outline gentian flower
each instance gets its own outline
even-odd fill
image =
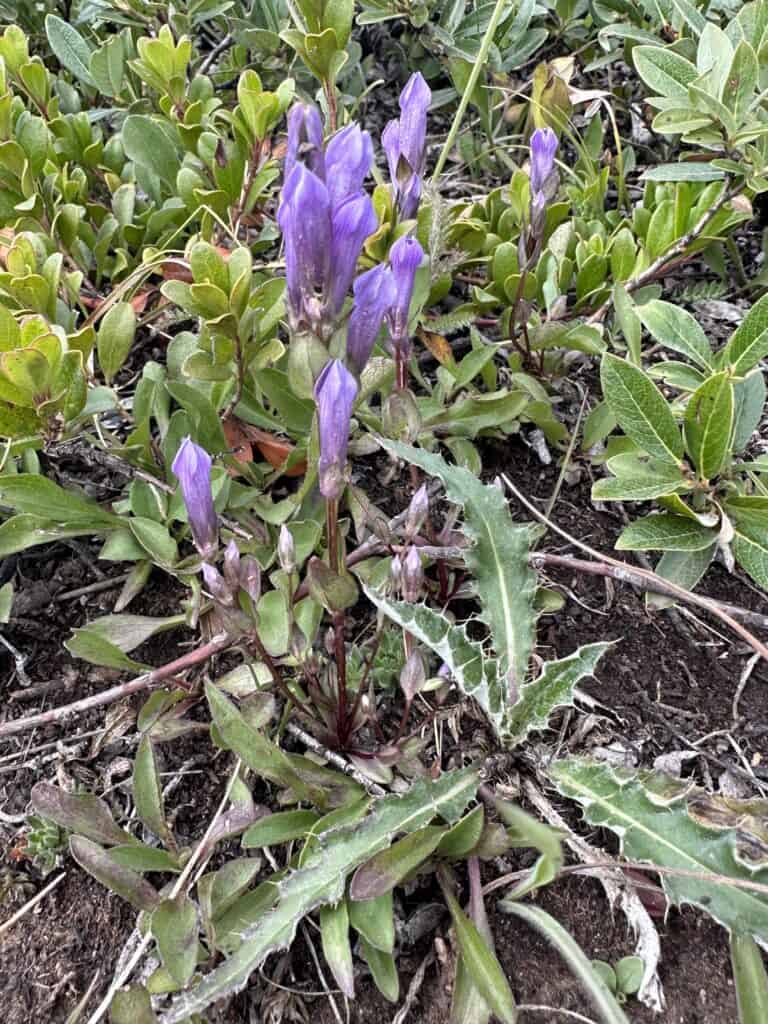
[[[339,360],[332,360],[324,369],[317,381],[315,389],[315,399],[317,404],[320,448],[319,471],[319,484],[322,495],[327,499],[338,499],[344,488],[344,476],[352,408],[358,391],[358,385],[353,376]]]
[[[367,363],[376,341],[385,314],[397,299],[397,291],[392,271],[384,264],[380,264],[356,278],[353,286],[354,304],[348,323],[346,353],[349,364],[359,376]]]
[[[365,239],[376,229],[378,222],[370,197],[361,189],[373,161],[373,149],[370,136],[356,125],[349,126],[336,134],[323,152],[321,117],[315,108],[299,104],[290,111],[288,126],[289,131],[285,181],[277,218],[284,235],[289,313],[294,330],[304,323],[326,337],[340,312],[354,276],[357,262]]]
[[[531,152],[530,169],[530,189],[532,197],[546,189],[550,177],[555,167],[554,159],[558,144],[557,136],[551,128],[547,127],[543,129],[537,129],[532,135],[530,148]]]
[[[404,236],[395,242],[390,251],[390,262],[396,290],[396,299],[386,314],[392,346],[406,355],[410,350],[410,337],[408,329],[409,310],[413,294],[416,272],[424,257],[423,249],[415,238]]]
[[[195,546],[204,559],[210,558],[218,549],[218,533],[217,516],[214,506],[211,487],[211,472],[212,460],[208,453],[187,436],[183,441],[172,464],[172,470],[179,480],[182,493]]]
[[[402,218],[409,219],[415,216],[421,193],[424,162],[427,113],[432,97],[430,89],[419,71],[412,75],[401,93],[399,101],[401,115],[399,119],[389,122],[382,134],[382,144],[386,153],[398,208]]]

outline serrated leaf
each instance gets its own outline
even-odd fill
[[[745,832],[743,818],[733,811],[723,822],[723,803],[702,791],[694,790],[691,783],[652,773],[625,773],[587,760],[572,759],[554,762],[547,770],[560,793],[579,802],[589,824],[610,829],[620,837],[622,853],[627,859],[700,873],[723,875],[730,878],[768,882],[768,844],[753,834]],[[692,903],[708,913],[725,926],[768,940],[768,898],[757,893],[698,878],[665,873],[660,879],[672,904]],[[744,856],[754,852],[762,848],[761,870],[751,870],[744,865]],[[704,828],[703,821],[715,821],[711,829]],[[721,810],[711,811],[713,801]]]
[[[463,508],[465,515],[463,529],[471,542],[463,557],[474,579],[482,611],[481,618],[490,627],[501,676],[509,675],[518,683],[525,678],[534,641],[535,627],[534,601],[536,577],[528,564],[529,528],[513,521],[503,494],[499,489],[485,485],[464,468],[449,465],[438,455],[397,442],[381,439],[380,443],[388,451],[441,480],[449,500]]]
[[[456,820],[476,793],[478,778],[472,770],[445,773],[437,781],[425,780],[418,782],[403,796],[389,796],[380,800],[371,814],[359,824],[337,830],[309,854],[302,867],[282,879],[277,887],[277,903],[274,909],[262,914],[253,926],[245,931],[238,951],[189,992],[175,999],[170,1009],[162,1018],[163,1024],[180,1024],[192,1014],[201,1012],[214,1001],[243,987],[251,974],[273,950],[289,946],[300,920],[319,906],[342,899],[346,877],[373,855],[389,846],[395,834],[413,832],[424,827],[437,816],[450,823]]]
[[[611,646],[610,642],[600,642],[582,646],[565,658],[546,662],[537,678],[520,686],[518,701],[509,709],[505,725],[505,740],[510,745],[516,745],[522,742],[530,732],[546,728],[552,712],[555,708],[572,705],[575,688],[582,679],[592,674],[605,651]]]
[[[181,894],[174,899],[166,899],[153,911],[151,926],[164,966],[178,985],[183,986],[191,979],[197,961],[198,931],[198,919],[197,908],[190,898]]]
[[[732,382],[728,373],[722,372],[713,375],[694,392],[687,404],[683,427],[684,442],[687,450],[702,479],[709,480],[715,477],[721,472],[730,450],[734,419],[734,391]]]
[[[717,530],[706,527],[690,518],[667,513],[651,514],[631,523],[622,531],[615,545],[617,550],[701,551],[710,547],[717,539]]]
[[[605,399],[625,434],[647,453],[663,461],[677,465],[681,460],[683,453],[682,437],[667,402],[648,376],[641,369],[607,352],[602,358],[600,374]]]
[[[712,364],[712,354],[709,342],[702,328],[692,315],[674,304],[655,299],[636,307],[636,312],[643,324],[655,340],[666,347],[684,355],[703,368],[708,369]]]

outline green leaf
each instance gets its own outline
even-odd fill
[[[482,804],[476,807],[444,834],[439,843],[437,849],[438,856],[451,860],[455,860],[466,856],[474,850],[480,840],[484,825],[484,809]]]
[[[447,886],[443,886],[443,893],[450,911],[462,960],[475,986],[496,1017],[505,1024],[514,1024],[517,1018],[514,997],[508,980],[492,949],[488,945],[471,919],[465,914]]]
[[[0,624],[6,624],[10,621],[14,596],[14,586],[12,580],[0,587]]]
[[[665,462],[660,469],[643,471],[638,468],[636,472],[618,475],[614,478],[608,478],[596,481],[592,488],[592,501],[642,501],[649,500],[673,493],[683,493],[691,488],[677,467]]]
[[[110,1024],[157,1024],[158,1019],[152,1009],[151,997],[145,986],[136,984],[120,989],[115,994],[110,1005]]]
[[[505,496],[498,488],[485,485],[464,468],[448,465],[440,456],[393,441],[380,440],[384,449],[442,481],[449,500],[463,507],[465,515],[463,530],[471,542],[463,557],[474,579],[482,611],[481,617],[491,631],[501,674],[519,682],[526,677],[535,631],[534,597],[537,577],[528,564],[529,527],[513,522]]]
[[[171,849],[175,849],[176,844],[166,819],[154,749],[152,742],[148,735],[144,735],[140,742],[134,763],[133,778],[133,796],[137,814],[144,824]]]
[[[681,105],[685,106],[688,102],[688,93],[687,88],[698,76],[697,69],[692,63],[673,51],[662,47],[641,45],[633,48],[632,57],[639,75],[650,89],[668,98],[681,101]]]
[[[392,890],[372,899],[364,900],[348,900],[348,908],[351,924],[370,946],[382,952],[390,954],[394,951],[395,933]]]
[[[130,658],[105,636],[97,632],[90,630],[87,626],[80,629],[73,630],[72,636],[65,641],[64,646],[73,656],[94,664],[131,672],[135,674],[146,671],[149,667]]]
[[[631,360],[636,365],[640,365],[642,352],[641,343],[641,325],[637,309],[625,287],[618,280],[614,286],[613,299],[616,322],[624,337]]]
[[[734,390],[729,374],[724,371],[712,376],[694,392],[687,405],[684,419],[683,434],[686,448],[702,480],[712,480],[722,471],[730,451],[734,419]]]
[[[631,1024],[613,995],[576,942],[560,923],[540,908],[510,900],[499,903],[500,909],[521,918],[538,931],[556,948],[580,983],[584,987],[600,1015],[604,1024]]]
[[[76,794],[68,793],[58,787],[46,782],[39,782],[33,787],[30,797],[33,808],[37,814],[54,822],[62,828],[82,835],[105,845],[117,845],[135,842],[132,836],[116,824],[111,811],[104,801],[92,794]]]
[[[115,527],[121,524],[121,518],[104,510],[95,502],[63,488],[47,478],[37,474],[19,474],[0,477],[0,504],[9,506],[21,513],[26,513],[53,522],[60,522],[71,528],[81,525],[91,526],[95,532],[106,527]]]
[[[352,879],[349,892],[351,900],[370,900],[390,892],[415,870],[434,852],[445,832],[445,828],[428,826],[407,836],[373,857],[369,861],[358,868]]]
[[[376,986],[388,1001],[392,1003],[397,1003],[399,996],[399,980],[396,962],[392,953],[382,951],[369,943],[362,935],[360,941],[360,951],[368,964]]]
[[[712,355],[709,342],[702,328],[690,313],[670,303],[654,299],[636,308],[637,314],[645,327],[656,341],[669,348],[686,356],[705,370],[712,367]]]
[[[330,834],[320,847],[310,852],[302,867],[284,877],[277,886],[277,902],[274,908],[260,915],[253,926],[246,929],[238,950],[190,991],[176,998],[165,1017],[165,1024],[180,1024],[192,1014],[201,1012],[214,1001],[243,987],[252,973],[273,950],[289,947],[300,920],[318,906],[337,901],[343,896],[346,877],[373,855],[388,847],[396,834],[413,832],[425,827],[436,815],[449,822],[457,820],[476,791],[479,780],[473,771],[447,772],[437,780],[420,780],[404,795],[393,795],[380,799],[372,813],[360,823],[339,829]]]
[[[766,384],[762,370],[758,367],[751,371],[741,380],[734,382],[734,426],[732,444],[732,450],[734,454],[740,453],[747,445],[753,433],[759,426],[766,401]]]
[[[47,14],[45,21],[45,30],[51,49],[61,64],[65,68],[87,85],[95,87],[95,82],[89,70],[91,51],[88,45],[73,25],[52,14]]]
[[[540,852],[540,856],[530,871],[507,897],[517,899],[522,896],[553,881],[556,877],[563,863],[563,852],[559,834],[552,828],[526,812],[516,805],[497,798],[494,802],[500,818],[508,828],[508,836],[515,847],[536,847]]]
[[[321,939],[324,956],[341,991],[348,998],[354,998],[354,971],[349,932],[349,919],[346,900],[342,898],[337,903],[320,908],[320,917]]]
[[[108,615],[94,620],[75,632],[81,635],[86,631],[107,640],[124,653],[128,653],[144,643],[153,636],[184,625],[186,620],[184,613],[164,618],[158,618],[124,613],[122,614]]]
[[[194,972],[197,960],[198,934],[198,917],[196,905],[186,895],[180,894],[174,899],[166,899],[153,911],[151,923],[152,933],[156,941],[164,966],[179,986],[185,986]]]
[[[135,538],[154,561],[163,566],[169,567],[174,565],[178,559],[178,550],[177,545],[166,526],[146,517],[132,516],[128,519],[128,525]]]
[[[733,112],[738,123],[745,117],[754,98],[758,83],[759,70],[757,57],[754,49],[747,40],[742,39],[736,47],[726,81],[727,87],[723,96],[724,102]]]
[[[622,855],[631,860],[691,871],[696,875],[713,873],[738,880],[768,880],[768,845],[761,833],[765,802],[738,801],[717,797],[695,788],[689,780],[679,780],[651,772],[633,773],[616,771],[610,767],[578,758],[554,762],[547,771],[560,792],[582,804],[586,820],[592,825],[612,829],[620,838]],[[670,873],[660,877],[670,903],[693,903],[725,926],[768,940],[768,898],[752,891],[709,880]]]
[[[743,376],[760,362],[768,353],[768,293],[754,304],[747,315],[731,337],[718,357],[718,365],[723,368],[729,367],[736,376]]]
[[[321,818],[316,812],[307,810],[297,810],[268,814],[246,830],[241,841],[241,846],[246,849],[251,848],[261,848],[276,845],[307,836]]]
[[[119,302],[112,306],[103,318],[98,332],[97,347],[99,362],[107,383],[111,383],[117,372],[121,369],[127,358],[134,340],[136,328],[136,314],[130,302]]]
[[[717,539],[717,531],[703,526],[691,518],[667,513],[650,515],[631,523],[622,531],[615,545],[617,550],[700,551],[710,547]]]
[[[697,551],[665,551],[655,568],[657,575],[688,590],[693,590],[711,564],[717,550],[717,543],[712,543],[710,547]],[[646,596],[646,604],[648,608],[661,609],[674,605],[675,600],[660,594],[649,593]]]
[[[131,114],[125,120],[122,133],[122,142],[126,157],[147,169],[158,178],[173,187],[180,164],[176,149],[169,137],[156,119],[146,115]]]
[[[160,903],[160,898],[153,886],[134,871],[115,862],[101,846],[79,835],[72,835],[69,844],[70,852],[76,862],[104,886],[115,892],[138,910],[151,911]]]
[[[601,381],[606,401],[624,432],[644,451],[663,461],[679,464],[683,454],[683,445],[681,435],[668,404],[659,390],[642,370],[609,353],[605,353],[601,363]]]
[[[759,947],[751,936],[747,934],[732,933],[730,940],[731,957],[738,1007],[740,1024],[761,1024],[768,1019],[768,977]]]
[[[519,697],[509,710],[504,735],[509,746],[520,745],[530,732],[545,729],[553,709],[572,705],[575,688],[582,679],[592,675],[601,657],[611,647],[611,642],[599,642],[582,646],[570,655],[562,659],[545,662],[539,676],[519,687]]]
[[[743,517],[739,517],[734,524],[735,535],[732,544],[733,552],[737,561],[762,588],[768,591],[768,529]]]
[[[108,852],[110,857],[118,864],[140,873],[151,872],[162,872],[179,873],[181,869],[177,860],[166,851],[158,847],[152,847],[136,842],[112,847]]]
[[[680,162],[678,163],[658,164],[644,171],[640,177],[643,181],[666,182],[708,182],[724,180],[726,175],[724,171],[713,166],[709,163],[691,162]]]

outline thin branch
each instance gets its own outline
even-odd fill
[[[706,227],[719,211],[724,206],[743,191],[744,185],[740,185],[730,189],[725,186],[719,198],[702,216],[692,229],[683,236],[671,247],[663,253],[645,270],[636,277],[623,282],[624,288],[630,293],[653,281],[669,262],[684,254],[686,249],[701,235]],[[601,323],[605,317],[612,304],[611,296],[587,320],[588,324]]]
[[[201,63],[196,75],[205,75],[213,63],[219,55],[233,45],[234,38],[231,33],[226,35],[214,46]]]
[[[631,583],[640,578],[657,587],[664,587],[663,593],[676,599],[703,609],[718,618],[768,662],[768,648],[717,603],[700,595],[690,592],[662,578],[653,572],[638,568],[629,569],[626,564],[601,553],[573,537],[542,514],[512,483],[506,475],[502,474],[503,482],[518,501],[538,520],[580,549],[584,551],[600,562],[607,563],[621,571],[625,575],[615,577]]]
[[[175,660],[125,683],[72,703],[31,716],[6,722],[0,724],[0,739],[35,728],[60,723],[72,716],[116,701],[151,688],[166,681],[179,674],[206,661],[237,643],[237,638],[226,635],[220,635],[203,645]]]
[[[309,749],[326,759],[341,771],[366,789],[371,795],[379,797],[387,795],[385,790],[362,773],[335,751],[329,749],[291,720],[286,725],[286,730],[298,739]]]

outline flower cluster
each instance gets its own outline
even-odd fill
[[[389,348],[400,364],[407,363],[411,343],[408,323],[416,272],[425,257],[418,240],[403,234],[391,247],[388,264],[380,264],[356,276],[357,265],[366,239],[379,226],[371,200],[362,187],[373,163],[373,147],[369,134],[352,123],[324,142],[321,116],[315,107],[297,103],[289,114],[285,177],[278,217],[285,244],[287,299],[291,331],[311,330],[326,346],[340,322],[350,287],[354,296],[347,323],[345,360],[328,362],[315,383],[320,439],[320,490],[329,500],[341,495],[351,413],[358,391],[357,380],[365,368],[384,322],[387,328]],[[400,216],[405,220],[415,215],[421,197],[427,111],[432,95],[421,74],[413,75],[400,96],[401,117],[387,125],[382,140],[388,159]]]

